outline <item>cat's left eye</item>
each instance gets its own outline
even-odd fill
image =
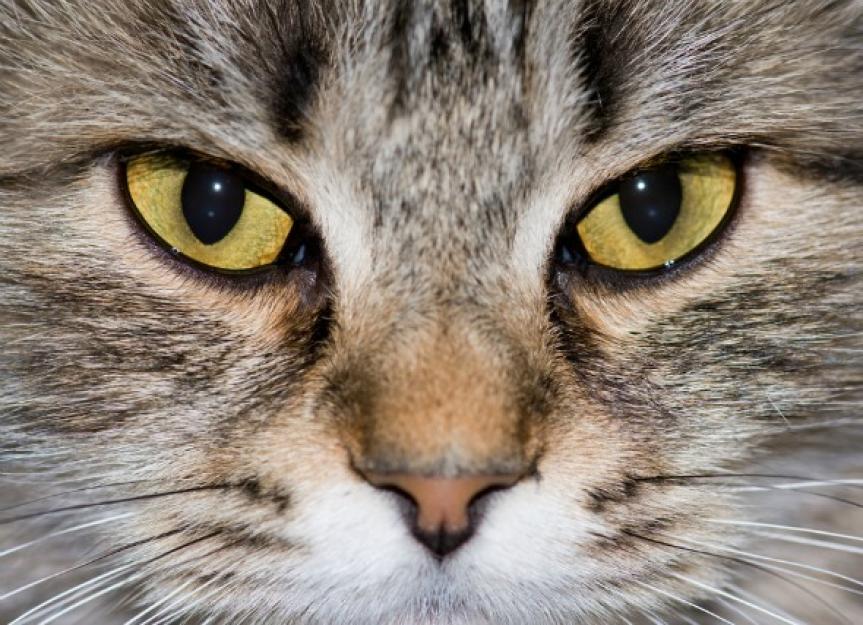
[[[279,260],[294,225],[294,218],[276,203],[249,187],[243,177],[229,168],[203,160],[190,160],[162,154],[147,154],[134,157],[126,164],[126,183],[129,196],[140,219],[151,233],[166,246],[186,258],[209,268],[227,271],[246,271],[274,264]]]
[[[738,184],[736,164],[729,155],[721,153],[700,153],[677,158],[639,169],[622,178],[571,227],[569,239],[562,249],[564,260],[571,260],[576,253],[586,262],[617,271],[648,271],[668,267],[688,256],[705,244],[720,228],[732,210]]]

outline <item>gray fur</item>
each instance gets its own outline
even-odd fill
[[[0,594],[104,553],[111,556],[0,601],[4,621],[104,571],[129,563],[140,577],[54,622],[106,625],[126,618],[186,584],[164,613],[232,623],[545,624],[709,621],[705,609],[736,623],[770,618],[723,592],[814,625],[860,621],[860,553],[779,540],[776,531],[718,521],[765,522],[859,536],[863,523],[859,485],[840,487],[830,480],[862,480],[860,400],[860,276],[863,223],[863,2],[815,1],[368,2],[308,3],[277,0],[162,0],[155,2],[0,0],[0,506],[53,497],[0,512]],[[284,272],[258,280],[230,281],[187,267],[152,242],[128,212],[118,179],[118,149],[180,146],[238,162],[298,199],[326,247],[321,271]],[[565,218],[604,184],[663,152],[746,147],[741,205],[724,236],[696,259],[659,278],[610,284],[595,273],[557,272],[550,260]],[[354,469],[443,473],[530,470],[531,478],[491,499],[475,538],[441,566],[411,538],[393,498],[362,481]],[[3,557],[2,550],[54,531],[127,513],[122,517]],[[139,498],[32,518],[39,510]],[[723,471],[778,477],[720,479]],[[811,479],[827,485],[786,488]]]

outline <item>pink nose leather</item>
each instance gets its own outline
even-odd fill
[[[416,522],[418,529],[423,532],[436,533],[440,531],[454,533],[465,531],[470,526],[469,509],[470,503],[479,495],[490,489],[511,487],[520,479],[518,475],[471,476],[450,478],[438,477],[425,477],[408,474],[392,474],[386,475],[370,474],[366,476],[370,483],[380,488],[394,488],[409,496],[417,506],[418,514]]]

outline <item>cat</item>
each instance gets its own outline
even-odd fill
[[[857,0],[560,0],[305,1],[301,0],[0,0],[0,621],[11,623],[206,623],[402,625],[783,623],[829,625],[862,622],[863,465],[860,409],[863,198],[863,4]]]

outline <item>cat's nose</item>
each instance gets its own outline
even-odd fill
[[[379,488],[394,490],[408,497],[414,503],[414,536],[438,557],[444,557],[456,549],[471,537],[473,530],[471,510],[483,496],[495,491],[510,487],[519,481],[521,475],[482,475],[459,477],[431,477],[409,474],[379,474],[372,473],[364,475],[370,483]]]

